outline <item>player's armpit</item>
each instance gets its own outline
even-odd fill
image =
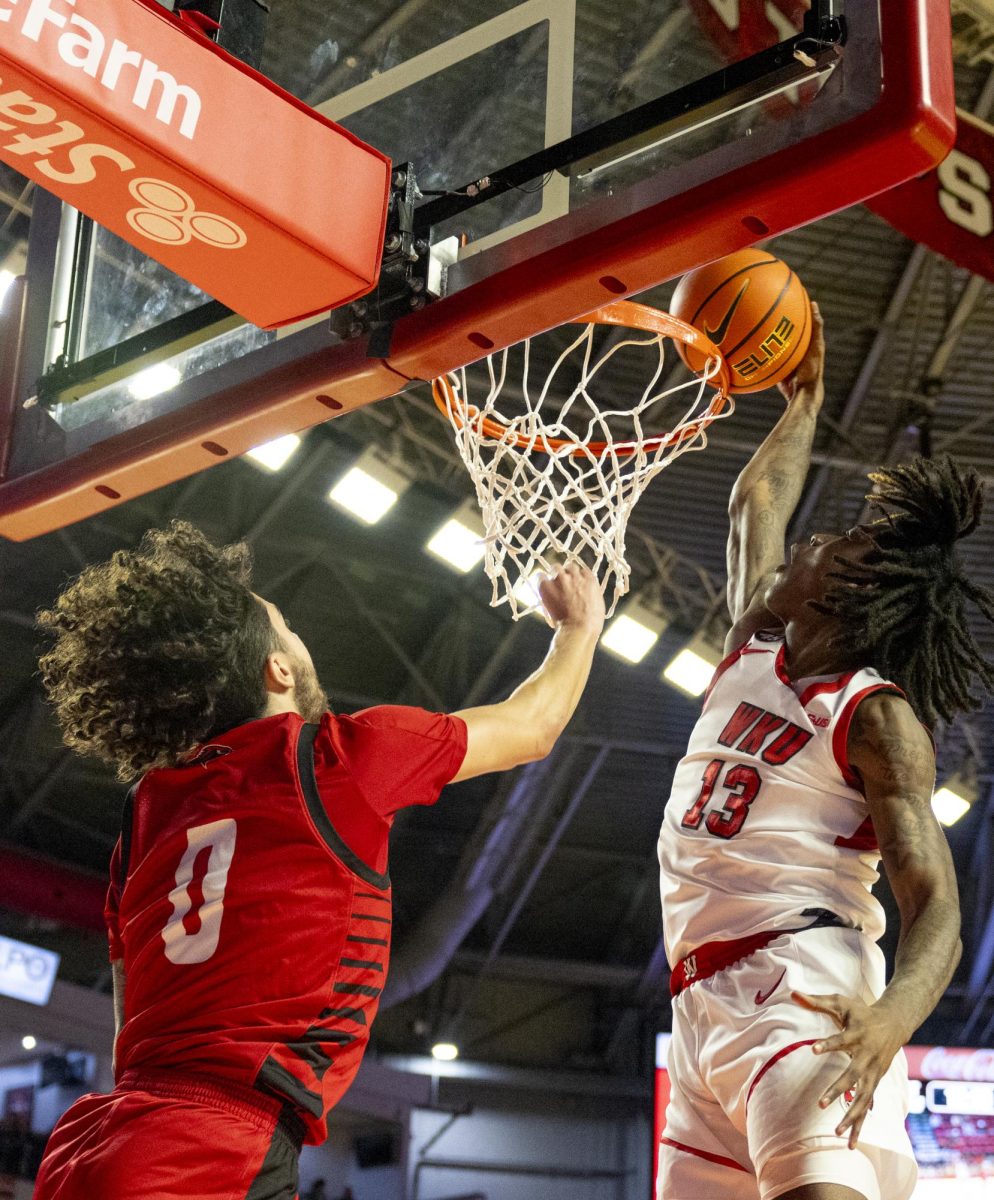
[[[726,656],[736,650],[760,630],[781,628],[782,623],[779,618],[770,612],[765,603],[765,595],[773,576],[770,572],[760,579],[746,608],[727,635],[724,646],[724,652]]]

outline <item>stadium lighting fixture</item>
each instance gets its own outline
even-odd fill
[[[132,397],[139,400],[147,400],[170,390],[178,385],[182,378],[181,372],[175,367],[165,363],[157,363],[137,373],[131,381],[129,388]]]
[[[21,1042],[23,1049],[30,1051],[35,1049],[37,1045],[37,1041],[35,1037],[31,1035],[26,1035],[22,1037]]]
[[[410,482],[406,477],[387,463],[375,449],[370,448],[365,451],[356,462],[339,480],[329,492],[328,498],[334,505],[365,524],[370,525],[377,523],[396,502],[399,497],[407,488]]]
[[[659,611],[655,611],[636,598],[626,604],[609,622],[601,638],[601,644],[610,652],[632,664],[640,663],[653,647],[668,624],[666,616]]]
[[[474,501],[468,501],[432,535],[426,546],[427,551],[464,575],[482,560],[485,553],[484,530],[482,519]]]
[[[432,1046],[431,1053],[433,1058],[439,1061],[450,1062],[458,1058],[459,1054],[459,1050],[456,1044],[441,1042]]]
[[[698,634],[682,649],[675,656],[661,674],[664,679],[688,695],[696,697],[702,694],[707,688],[721,659],[721,652],[703,636]]]
[[[544,577],[542,572],[536,571],[527,577],[523,576],[519,578],[513,589],[514,598],[520,608],[529,612],[534,616],[544,621],[546,619],[544,607],[539,590],[539,581]]]
[[[931,803],[932,809],[938,821],[945,826],[951,826],[964,816],[977,797],[977,785],[961,772],[957,772],[934,792]]]
[[[247,452],[245,456],[272,473],[278,472],[284,467],[299,447],[302,439],[299,434],[287,434],[255,447]]]

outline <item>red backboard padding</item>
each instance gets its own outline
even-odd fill
[[[151,0],[0,0],[0,158],[260,327],[276,327],[350,301],[367,292],[377,281],[389,193],[390,160],[239,62]]]

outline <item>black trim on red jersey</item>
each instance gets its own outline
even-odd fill
[[[370,960],[362,960],[342,957],[340,960],[340,965],[352,968],[367,969],[382,973],[384,968],[381,962]]]
[[[319,1082],[334,1061],[324,1049],[325,1045],[347,1046],[356,1040],[357,1035],[313,1025],[296,1041],[284,1043],[288,1049],[308,1065]]]
[[[346,844],[335,829],[321,800],[317,782],[314,761],[314,745],[320,726],[306,723],[299,731],[297,746],[297,759],[298,773],[304,799],[312,820],[326,845],[345,867],[367,884],[384,891],[390,888],[389,872],[378,873],[361,860]]]
[[[337,994],[366,996],[374,999],[380,996],[382,989],[376,987],[347,982],[338,982],[333,984],[332,991]]]
[[[360,944],[386,946],[389,944],[389,940],[377,938],[356,936],[357,935],[347,935],[346,941],[355,942]]]
[[[128,875],[133,825],[133,815],[134,803],[139,783],[135,783],[128,792],[122,811],[120,884],[122,890]]]
[[[324,1105],[322,1096],[306,1088],[301,1082],[276,1060],[270,1056],[262,1064],[256,1077],[256,1086],[261,1087],[289,1101],[299,1109],[317,1118],[323,1117]]]
[[[330,1007],[324,1009],[320,1014],[320,1019],[326,1019],[330,1017],[338,1017],[351,1020],[360,1025],[365,1026],[367,1022],[365,1011],[361,1008],[347,1007]]]

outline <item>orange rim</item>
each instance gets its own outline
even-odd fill
[[[679,430],[648,438],[637,444],[594,441],[588,443],[569,439],[549,439],[537,445],[533,439],[521,434],[515,436],[510,443],[521,449],[554,452],[567,449],[575,456],[591,454],[597,457],[612,449],[623,458],[635,453],[639,446],[652,450],[674,445],[694,437],[725,411],[729,404],[730,375],[728,367],[718,348],[703,333],[665,312],[632,301],[618,301],[597,310],[578,320],[574,324],[599,324],[621,326],[668,337],[692,347],[707,356],[718,360],[718,370],[709,384],[716,388],[716,394],[707,411],[700,419]],[[432,382],[432,394],[437,407],[461,428],[474,419],[479,411],[458,398],[447,374]],[[490,417],[475,423],[480,436],[497,441],[506,440],[508,427]]]

